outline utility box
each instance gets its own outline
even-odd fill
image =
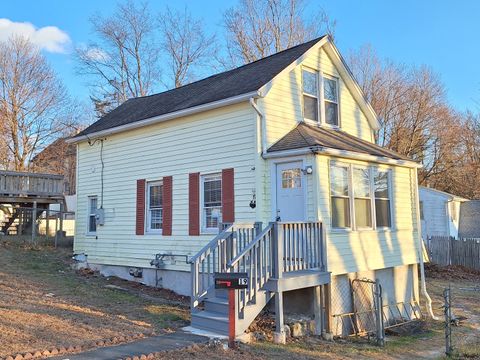
[[[101,209],[97,209],[95,213],[96,224],[99,225],[104,225],[105,219],[105,212],[103,208],[99,208]]]

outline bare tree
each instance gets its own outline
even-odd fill
[[[458,195],[476,192],[472,184],[468,191],[459,189],[451,177],[453,173],[456,179],[462,179],[468,167],[471,172],[474,160],[463,166],[467,158],[471,157],[473,145],[468,150],[464,144],[473,144],[475,138],[471,119],[466,120],[464,115],[455,112],[446,99],[444,86],[436,74],[427,67],[409,67],[386,60],[380,60],[371,47],[367,46],[352,54],[349,59],[352,70],[366,96],[379,116],[382,125],[377,135],[378,143],[422,163],[423,167],[419,173],[420,184],[435,186],[444,191],[455,191]],[[461,140],[467,133],[470,138]]]
[[[179,87],[193,80],[195,75],[194,71],[210,65],[216,49],[215,42],[215,36],[210,36],[205,33],[203,21],[193,18],[186,7],[182,12],[171,10],[168,6],[164,12],[159,15],[159,21],[162,49],[167,57],[169,78],[167,87],[171,81],[175,87]]]
[[[229,54],[229,59],[234,66],[240,63],[248,63],[296,45],[312,39],[324,33],[329,33],[332,37],[336,21],[331,21],[324,11],[317,11],[308,17],[306,3],[302,0],[241,0],[238,5],[229,9],[224,15],[224,21],[227,33],[227,47]]]
[[[78,73],[90,77],[92,90],[92,98],[100,115],[130,98],[148,95],[160,80],[159,64],[157,60],[159,47],[155,37],[156,27],[152,12],[147,3],[137,3],[130,0],[117,5],[116,13],[109,17],[94,16],[91,20],[94,32],[98,39],[87,46],[76,48],[78,63]]]
[[[65,111],[68,101],[65,89],[38,49],[26,39],[21,37],[14,37],[7,41],[0,43],[0,118],[4,128],[3,137],[8,150],[9,167],[19,171],[28,169],[33,155],[72,125],[72,119]]]

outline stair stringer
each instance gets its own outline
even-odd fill
[[[256,299],[255,303],[251,303],[247,304],[244,310],[242,319],[237,317],[235,327],[235,331],[236,337],[244,333],[252,323],[258,315],[265,307],[268,303],[273,297],[274,293],[264,290],[259,290],[256,295]]]

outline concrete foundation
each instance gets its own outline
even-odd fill
[[[151,268],[140,268],[121,266],[96,264],[92,263],[83,263],[85,267],[98,271],[104,276],[115,276],[119,278],[140,283],[149,286],[163,288],[171,290],[180,295],[190,296],[191,288],[191,281],[190,272],[185,271],[165,270],[158,270]],[[135,277],[130,274],[131,270],[141,269],[142,275],[141,277]]]
[[[418,264],[406,265],[370,271],[366,271],[354,273],[342,274],[332,276],[331,291],[332,315],[353,312],[352,292],[350,283],[354,279],[363,279],[378,280],[382,287],[383,293],[383,301],[384,305],[400,302],[408,303],[412,300],[419,300],[418,277]],[[304,318],[314,319],[314,291],[312,287],[283,293],[284,303],[284,312],[288,319],[299,315]],[[269,304],[270,311],[274,311],[273,302]],[[339,331],[349,331],[349,329],[336,329]],[[335,322],[332,329],[335,331]],[[387,319],[390,315],[386,313]]]

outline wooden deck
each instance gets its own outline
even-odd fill
[[[30,202],[47,203],[52,203],[63,202],[64,197],[63,190],[63,175],[47,174],[24,172],[4,171],[0,171],[0,203],[26,203]]]

